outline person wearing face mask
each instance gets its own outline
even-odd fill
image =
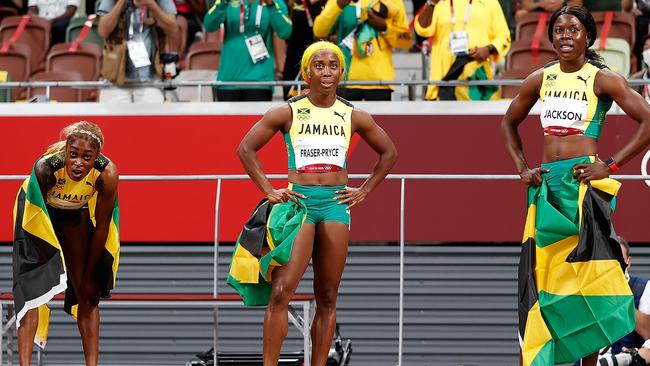
[[[643,66],[641,70],[631,75],[631,79],[642,79],[646,80],[650,79],[650,34],[643,36],[642,42],[643,46],[642,58],[643,62]],[[635,88],[644,98],[650,104],[650,86],[647,84]]]

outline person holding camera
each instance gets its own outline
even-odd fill
[[[315,18],[313,30],[315,38],[325,38],[332,35],[331,31],[336,34],[336,43],[343,51],[346,59],[346,63],[349,67],[344,76],[345,80],[380,80],[391,81],[395,79],[395,73],[392,58],[393,48],[402,48],[407,49],[411,47],[412,39],[406,18],[406,12],[402,0],[328,0],[320,15]],[[386,85],[347,85],[342,91],[342,96],[347,99],[355,101],[366,100],[391,100],[392,86]]]
[[[284,0],[216,0],[204,18],[204,25],[207,32],[217,31],[223,23],[225,32],[217,77],[217,81],[275,81],[275,72],[273,38],[273,32],[280,38],[285,40],[290,37],[292,30],[292,23]],[[251,85],[249,86],[221,86],[215,88],[214,100],[225,101],[272,101],[273,86],[265,86]]]
[[[102,71],[104,78],[116,84],[119,88],[103,89],[100,94],[100,102],[164,102],[164,96],[161,89],[149,87],[120,87],[126,81],[150,82],[161,76],[163,67],[161,60],[161,54],[164,50],[166,35],[174,34],[179,30],[175,19],[176,9],[173,0],[102,0],[98,8],[97,13],[100,17],[98,28],[99,35],[105,39],[104,53]]]

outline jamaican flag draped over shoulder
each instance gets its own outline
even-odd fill
[[[543,366],[573,362],[613,343],[633,330],[635,321],[634,298],[624,275],[622,253],[610,219],[614,199],[620,187],[620,182],[608,178],[583,184],[572,177],[572,168],[575,164],[592,162],[594,157],[584,157],[542,165],[551,171],[543,175],[543,184],[539,187],[530,187],[528,193],[528,210],[519,269],[519,332],[524,366]]]
[[[17,326],[20,327],[20,322],[28,310],[38,308],[39,319],[35,343],[41,347],[45,347],[49,325],[49,309],[46,304],[58,293],[66,291],[64,309],[76,319],[77,303],[72,286],[68,286],[67,276],[64,256],[34,171],[31,174],[23,183],[18,193],[14,208],[13,276],[13,291]],[[108,297],[109,291],[114,288],[119,259],[119,207],[116,199],[104,252],[98,261],[96,270],[98,283],[102,297]],[[88,203],[90,216],[93,223],[97,196],[96,193]]]
[[[227,283],[235,289],[241,296],[245,305],[250,306],[268,305],[271,289],[271,277],[274,267],[285,265],[290,259],[294,241],[306,218],[307,210],[303,204],[298,204],[292,201],[278,204],[272,204],[265,199],[257,207],[245,225],[238,238],[231,262]]]

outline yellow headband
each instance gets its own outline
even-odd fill
[[[325,50],[329,51],[333,53],[338,57],[342,73],[345,69],[345,58],[342,51],[338,46],[333,43],[326,41],[319,41],[310,45],[304,52],[301,61],[301,74],[303,78],[306,82],[310,82],[309,71],[310,63],[312,58],[316,53],[320,51]]]

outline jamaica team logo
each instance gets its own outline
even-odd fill
[[[297,113],[297,117],[299,121],[305,121],[309,119],[310,117],[310,109],[308,108],[298,108]]]

